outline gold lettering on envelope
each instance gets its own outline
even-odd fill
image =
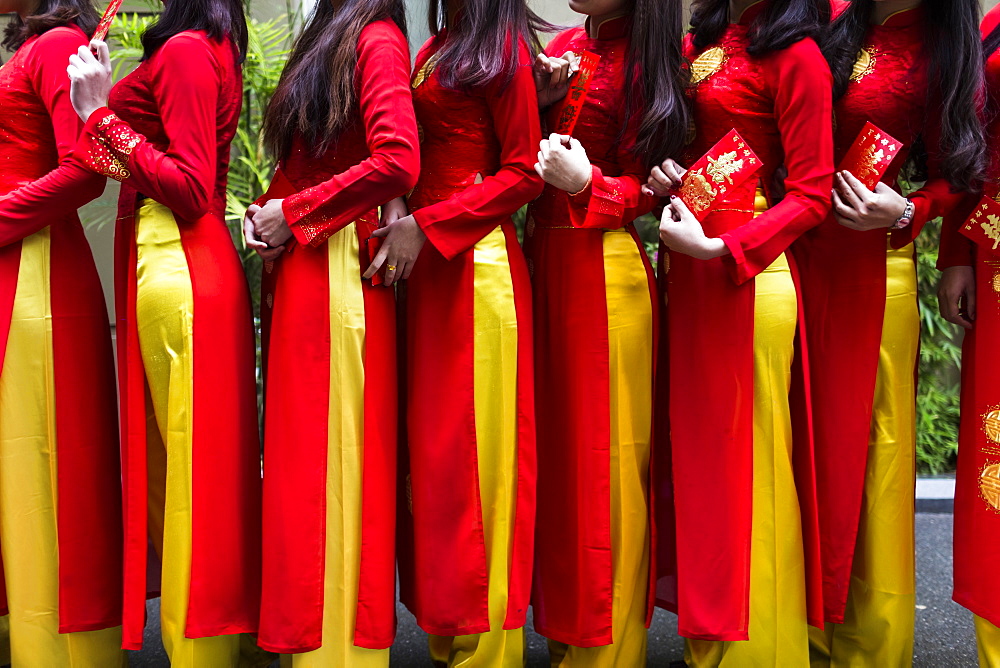
[[[708,157],[708,165],[706,169],[707,174],[711,177],[714,182],[720,184],[726,181],[730,184],[733,184],[732,174],[739,172],[744,167],[744,161],[741,159],[737,159],[737,152],[734,151],[725,153],[716,158]]]

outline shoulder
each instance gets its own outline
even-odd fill
[[[781,50],[767,55],[765,59],[775,61],[779,66],[793,68],[797,70],[801,68],[814,69],[818,72],[829,71],[829,66],[818,45],[813,38],[809,37],[800,40]]]
[[[984,38],[990,34],[1000,23],[1000,4],[985,15],[981,27],[982,34]]]
[[[831,0],[831,20],[835,19],[841,15],[849,6],[851,4],[846,0]]]
[[[546,47],[546,51],[549,55],[556,56],[562,55],[575,40],[585,35],[585,31],[583,27],[578,27],[565,30],[557,34],[549,43]]]
[[[204,68],[210,65],[218,75],[224,68],[227,61],[222,56],[227,51],[232,54],[232,47],[223,40],[213,40],[204,31],[184,31],[170,37],[149,60],[158,69],[183,69],[187,76],[205,75]]]
[[[367,51],[377,53],[387,47],[397,50],[401,48],[408,54],[408,44],[406,38],[396,24],[391,19],[387,18],[370,23],[362,29],[358,41],[358,52]]]
[[[28,58],[37,61],[58,61],[65,67],[70,55],[77,52],[80,47],[88,45],[89,41],[81,29],[74,25],[53,28],[45,32],[26,45]]]

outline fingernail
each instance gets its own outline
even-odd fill
[[[671,200],[675,200],[678,198],[674,195],[671,195],[670,198]]]

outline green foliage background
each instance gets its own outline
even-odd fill
[[[961,334],[958,328],[943,320],[938,314],[935,296],[938,274],[935,268],[940,221],[932,221],[917,242],[918,260],[917,265],[921,330],[917,408],[917,458],[921,473],[939,473],[953,470],[956,456],[959,407],[958,392]],[[241,231],[242,216],[249,204],[266,190],[274,166],[259,142],[263,111],[277,83],[291,44],[293,33],[301,18],[286,0],[287,13],[270,21],[249,20],[250,46],[244,69],[244,110],[237,136],[234,140],[227,206],[227,221],[246,268],[259,326],[259,295],[260,259],[244,247]],[[151,14],[125,14],[117,18],[112,34],[118,48],[113,49],[116,78],[131,69],[141,55],[140,35],[153,19]],[[650,215],[637,221],[637,228],[651,258],[657,251],[657,221]],[[516,218],[523,225],[523,210]]]

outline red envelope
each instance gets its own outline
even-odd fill
[[[559,134],[571,135],[578,119],[583,105],[588,95],[591,81],[601,57],[589,51],[583,51],[580,57],[579,69],[571,81],[569,90],[558,108],[556,126],[554,131]]]
[[[699,221],[703,221],[707,216],[730,191],[740,186],[761,169],[763,163],[734,128],[713,146],[708,152],[688,169],[676,194],[687,206]]]
[[[91,40],[105,40],[109,32],[114,19],[124,0],[111,0]]]
[[[989,252],[995,255],[1000,255],[1000,204],[997,200],[1000,196],[998,188],[995,186],[988,190],[974,211],[960,229],[961,233]]]
[[[839,166],[838,171],[849,171],[870,190],[874,191],[877,184],[885,173],[891,163],[902,148],[902,143],[872,124],[868,122],[850,148]]]

